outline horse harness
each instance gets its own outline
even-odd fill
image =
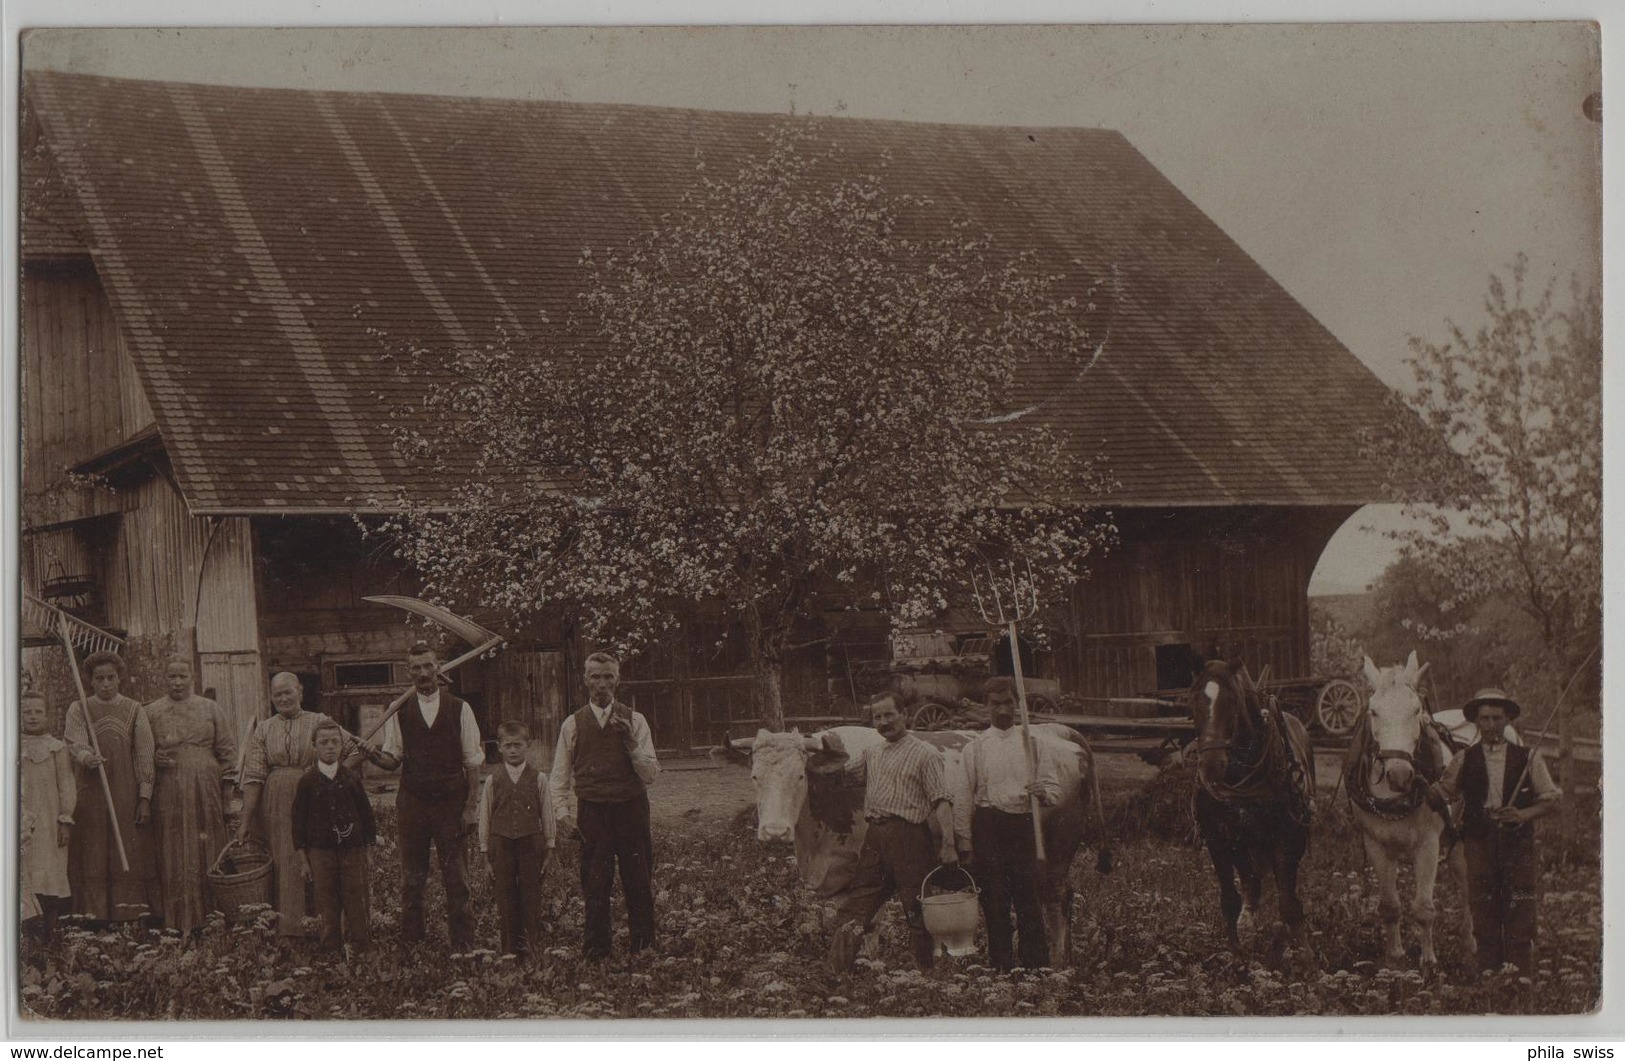
[[[1257,709],[1266,735],[1262,752],[1243,776],[1237,781],[1212,782],[1198,769],[1197,776],[1202,791],[1219,804],[1235,807],[1256,806],[1275,801],[1283,776],[1288,783],[1288,810],[1293,821],[1300,825],[1309,823],[1312,812],[1310,800],[1305,796],[1306,788],[1304,766],[1291,743],[1282,713],[1277,705],[1273,709],[1261,706]],[[1234,739],[1223,741],[1198,737],[1197,755],[1234,749],[1238,744]],[[1196,810],[1193,797],[1192,814]],[[1244,704],[1248,698],[1242,693]]]
[[[1423,727],[1412,750],[1371,748],[1375,743],[1371,736],[1368,717],[1357,739],[1365,745],[1361,753],[1353,756],[1345,769],[1344,780],[1351,802],[1365,812],[1388,821],[1401,820],[1409,816],[1426,800],[1430,785],[1426,770],[1416,759],[1430,727],[1445,738],[1447,748],[1454,748],[1444,728],[1430,718],[1424,718]],[[1392,796],[1382,797],[1375,795],[1370,789],[1369,766],[1388,760],[1401,760],[1412,767],[1412,783],[1406,791]]]

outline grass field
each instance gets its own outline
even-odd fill
[[[1599,993],[1602,919],[1600,873],[1594,858],[1560,861],[1546,833],[1536,974],[1524,982],[1508,971],[1470,980],[1457,973],[1460,951],[1453,927],[1461,899],[1447,880],[1439,884],[1441,975],[1426,983],[1411,969],[1383,969],[1373,882],[1342,808],[1324,805],[1301,886],[1319,971],[1302,977],[1277,959],[1268,919],[1244,932],[1243,954],[1225,949],[1207,855],[1182,837],[1182,782],[1171,775],[1107,787],[1119,866],[1102,877],[1086,855],[1075,866],[1074,961],[1071,969],[1000,975],[968,958],[945,960],[927,974],[913,970],[900,917],[891,917],[880,958],[839,979],[820,971],[832,906],[812,900],[800,887],[792,857],[756,844],[747,819],[751,788],[743,768],[714,771],[668,772],[655,795],[659,941],[655,954],[594,966],[578,959],[582,907],[575,888],[575,849],[563,843],[546,888],[554,929],[539,967],[526,968],[486,950],[448,957],[437,873],[430,876],[431,943],[404,963],[396,953],[399,872],[392,808],[380,806],[381,843],[372,855],[374,950],[350,962],[321,961],[305,944],[278,940],[269,915],[246,925],[210,924],[199,942],[138,930],[98,933],[69,925],[57,946],[25,954],[21,976],[24,1013],[59,1019],[243,1019],[769,1017],[943,1017],[1187,1015],[1572,1013],[1593,1008]],[[480,940],[497,939],[488,874],[478,856],[471,872]]]

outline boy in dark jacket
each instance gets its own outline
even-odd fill
[[[315,909],[323,924],[319,943],[325,948],[340,949],[342,932],[355,951],[365,950],[370,944],[367,847],[377,840],[372,807],[358,776],[339,762],[345,735],[336,722],[324,721],[311,734],[318,762],[301,777],[292,806],[293,841],[301,874],[314,883]]]

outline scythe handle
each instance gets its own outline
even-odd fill
[[[1556,718],[1569,692],[1590,662],[1593,655],[1600,649],[1600,645],[1588,654],[1566,684],[1554,706],[1539,730],[1543,738],[1550,729],[1552,723]],[[1532,746],[1521,773],[1510,791],[1515,795],[1526,779],[1534,763],[1535,756],[1539,748]]]

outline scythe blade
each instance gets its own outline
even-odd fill
[[[443,608],[415,598],[391,595],[363,597],[366,601],[398,607],[426,619],[450,631],[473,645],[470,651],[442,665],[439,670],[442,677],[460,665],[497,647],[505,641],[503,637]],[[414,690],[410,687],[394,700],[362,739],[363,745],[370,741],[413,694]]]
[[[429,620],[446,629],[472,645],[478,645],[494,639],[500,640],[500,635],[452,612],[445,608],[414,598],[395,595],[364,596],[365,601],[397,607]]]

